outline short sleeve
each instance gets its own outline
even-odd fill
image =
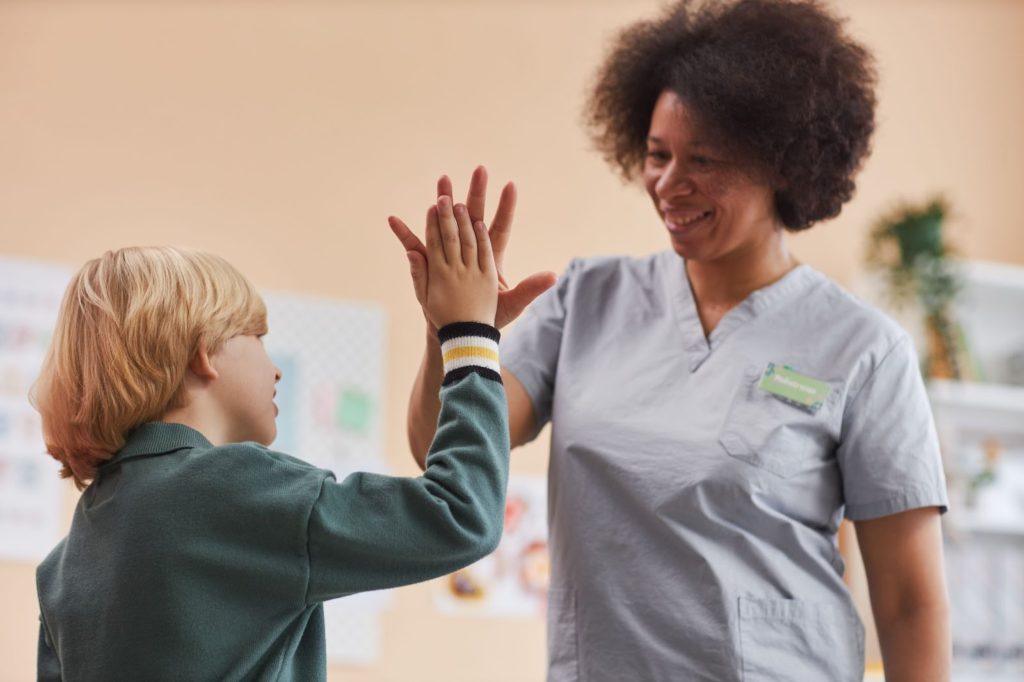
[[[511,372],[523,385],[531,401],[538,431],[550,420],[555,382],[567,311],[567,302],[574,275],[582,266],[583,261],[574,259],[555,285],[535,300],[512,328],[503,335],[500,352],[502,368]]]
[[[876,365],[873,372],[848,404],[843,417],[842,435],[837,455],[842,474],[847,518],[855,521],[872,519],[922,507],[938,507],[943,513],[949,507],[936,429],[915,351],[908,336],[902,335]]]

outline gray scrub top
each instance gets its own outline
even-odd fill
[[[902,328],[810,267],[801,265],[731,310],[707,338],[703,332],[681,257],[670,251],[643,258],[599,258],[573,261],[556,286],[535,302],[501,342],[502,365],[521,381],[533,404],[539,428],[552,421],[549,504],[552,581],[548,614],[549,682],[609,682],[671,680],[754,680],[861,681],[863,674],[863,629],[842,579],[844,568],[835,537],[842,517],[860,521],[926,506],[947,507],[945,485],[933,421],[912,342]],[[815,414],[783,401],[757,387],[769,361],[828,383],[829,395]]]

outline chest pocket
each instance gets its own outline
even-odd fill
[[[729,455],[782,477],[790,477],[831,457],[835,449],[839,433],[841,383],[829,381],[831,389],[822,407],[815,414],[786,402],[757,387],[765,367],[750,365],[744,371],[740,385],[733,395],[719,437],[719,442]]]

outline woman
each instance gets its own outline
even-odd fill
[[[862,680],[864,633],[845,586],[836,535],[843,516],[856,523],[888,680],[941,680],[949,677],[950,640],[939,519],[947,503],[935,432],[912,343],[902,329],[790,254],[784,236],[837,215],[853,194],[855,176],[867,154],[874,126],[875,80],[871,57],[824,7],[810,1],[745,0],[696,6],[684,1],[656,20],[623,31],[600,72],[587,109],[597,146],[627,178],[641,176],[672,249],[649,257],[574,260],[556,286],[536,301],[502,343],[501,364],[509,402],[512,446],[526,443],[552,421],[549,503],[552,584],[549,603],[549,680]],[[420,459],[433,435],[441,370],[430,347],[414,389],[409,412],[410,441]],[[505,295],[503,325],[549,282],[538,274]],[[418,293],[427,289],[419,243],[399,220],[391,224],[409,251]],[[498,251],[506,240],[515,196],[506,189],[492,229]],[[475,174],[466,211],[482,218],[484,177]]]

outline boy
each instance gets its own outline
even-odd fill
[[[471,224],[465,207],[442,196],[427,215],[428,315],[437,328],[447,360],[438,430],[423,477],[412,479],[357,473],[338,483],[331,473],[267,448],[276,435],[274,388],[281,375],[266,355],[259,337],[267,332],[265,307],[250,283],[226,261],[210,255],[173,248],[127,248],[88,262],[69,284],[49,353],[32,396],[42,416],[47,448],[83,492],[68,535],[37,569],[41,616],[38,673],[41,680],[324,680],[326,667],[322,601],[349,594],[412,583],[449,573],[492,552],[501,536],[508,465],[507,406],[497,364],[496,310],[498,279],[488,235],[482,223]]]

